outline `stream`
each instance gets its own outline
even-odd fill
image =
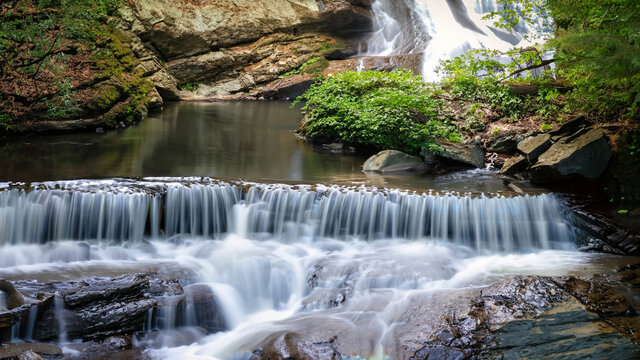
[[[283,336],[293,333],[314,347],[318,358],[332,358],[321,351],[339,350],[343,358],[403,359],[421,348],[416,343],[443,315],[440,308],[468,304],[468,293],[481,291],[517,275],[564,276],[589,276],[614,270],[639,259],[577,251],[585,240],[562,196],[519,182],[528,195],[514,196],[492,169],[468,170],[439,175],[366,175],[361,172],[362,156],[338,154],[308,145],[293,134],[301,115],[284,103],[176,103],[137,126],[105,134],[54,135],[12,139],[0,149],[0,278],[11,281],[44,282],[80,280],[91,277],[114,277],[137,273],[159,273],[178,280],[184,286],[197,284],[211,290],[216,300],[205,312],[216,312],[216,331],[201,329],[202,309],[167,306],[150,313],[141,323],[133,345],[154,359],[248,359]],[[596,358],[611,354],[637,356],[639,347],[619,334],[598,340],[597,334],[611,334],[605,328],[589,328],[590,337],[577,347]],[[67,332],[63,301],[56,295],[58,334],[56,341],[73,358],[78,338]],[[14,333],[12,342],[31,340],[37,315],[32,313]],[[511,334],[534,335],[515,328]]]

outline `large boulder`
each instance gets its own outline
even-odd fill
[[[420,158],[406,154],[400,151],[392,150],[385,150],[371,157],[363,164],[363,172],[391,173],[398,172],[423,172],[429,168]]]
[[[572,136],[563,138],[553,145],[543,154],[539,157],[538,161],[530,170],[531,182],[538,184],[543,184],[552,182],[561,177],[582,177],[592,181],[597,180],[603,173],[606,169],[612,155],[612,151],[606,136],[600,129],[591,129]]]
[[[474,144],[467,144],[448,142],[437,142],[443,148],[442,152],[438,154],[438,157],[446,161],[473,167],[480,168],[484,168],[484,150],[480,145]]]

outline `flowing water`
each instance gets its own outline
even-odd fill
[[[486,14],[502,9],[495,0],[376,0],[373,4],[374,26],[376,30],[368,41],[367,55],[383,56],[417,53],[423,53],[422,75],[428,80],[436,80],[438,76],[435,71],[440,61],[450,59],[463,54],[472,49],[492,49],[504,51],[514,46],[526,46],[535,41],[533,35],[548,31],[549,25],[541,19],[536,27],[530,28],[521,25],[512,31],[508,31],[495,27],[493,19],[483,19]]]
[[[457,291],[489,285],[517,274],[553,275],[602,273],[630,260],[622,257],[583,253],[576,250],[584,239],[575,227],[572,214],[558,195],[524,186],[527,196],[515,196],[505,191],[498,176],[490,170],[465,171],[441,176],[382,176],[369,178],[360,172],[361,157],[333,154],[297,141],[293,133],[300,115],[281,104],[182,104],[170,106],[165,113],[132,128],[105,135],[92,134],[15,139],[3,148],[0,194],[0,279],[50,281],[157,271],[191,284],[202,284],[212,290],[226,328],[210,335],[195,327],[199,312],[188,307],[184,316],[177,315],[178,308],[167,306],[148,316],[140,330],[165,329],[159,337],[137,341],[152,357],[166,359],[245,359],[265,341],[291,331],[324,341],[338,335],[345,355],[380,358],[403,358],[402,338],[427,318],[411,310],[426,299],[438,299],[443,304],[456,301]],[[56,301],[60,342],[75,340],[66,338],[63,303]],[[15,332],[26,339],[33,330],[30,320]],[[97,178],[98,173],[106,179],[72,180],[76,178]]]

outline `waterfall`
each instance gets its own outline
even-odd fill
[[[137,243],[147,239],[168,239],[177,235],[216,238],[232,233],[247,239],[274,239],[282,243],[312,242],[318,239],[353,240],[424,240],[461,245],[478,251],[507,252],[524,250],[556,248],[558,244],[574,242],[570,213],[553,194],[530,195],[510,198],[502,197],[419,194],[406,191],[357,188],[266,185],[257,184],[246,186],[223,183],[165,183],[159,182],[116,191],[97,190],[79,186],[68,188],[7,189],[0,192],[0,244],[41,244],[52,241],[75,240]],[[85,254],[76,253],[67,256],[85,258]]]
[[[486,20],[482,17],[490,12],[500,10],[496,0],[376,0],[372,7],[375,31],[368,41],[367,55],[383,56],[424,52],[422,74],[428,80],[437,80],[435,69],[441,60],[451,59],[463,54],[469,50],[486,48],[500,50],[506,50],[514,46],[525,46],[531,43],[527,36],[542,31],[547,27],[540,19],[540,25],[533,30],[522,25],[509,32],[493,27],[493,20]]]

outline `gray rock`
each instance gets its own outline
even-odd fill
[[[177,80],[165,69],[162,69],[154,74],[148,79],[154,83],[156,88],[159,93],[165,101],[175,101],[180,100],[180,98]]]
[[[527,168],[528,162],[527,158],[521,155],[518,155],[507,159],[501,169],[501,172],[506,175],[513,175]]]
[[[467,144],[447,142],[437,142],[444,150],[437,156],[443,159],[478,168],[484,168],[484,151],[481,146],[472,144]]]
[[[400,151],[392,150],[385,150],[371,157],[363,164],[363,172],[393,173],[396,172],[423,172],[427,170],[428,166],[417,157],[409,155]]]
[[[54,357],[55,358],[64,356],[61,348],[52,344],[38,343],[9,343],[0,346],[0,359],[13,358],[17,358],[27,353],[36,355],[37,356],[44,355],[48,358]],[[29,359],[29,357],[24,357],[24,359]],[[30,357],[33,358],[38,359],[38,357]]]
[[[511,154],[517,151],[517,139],[511,134],[504,134],[506,135],[499,136],[489,141],[487,145],[487,151],[502,154]]]
[[[601,130],[597,129],[593,129],[584,133],[580,133],[575,136],[563,138],[551,147],[543,154],[540,157],[537,164],[532,167],[530,171],[531,181],[538,184],[550,183],[560,177],[575,176],[583,177],[589,180],[594,181],[598,179],[606,169],[612,155],[612,151],[607,138]]]
[[[517,144],[517,149],[523,153],[529,160],[530,162],[534,162],[538,157],[551,147],[551,136],[548,134],[541,134],[529,137]]]

